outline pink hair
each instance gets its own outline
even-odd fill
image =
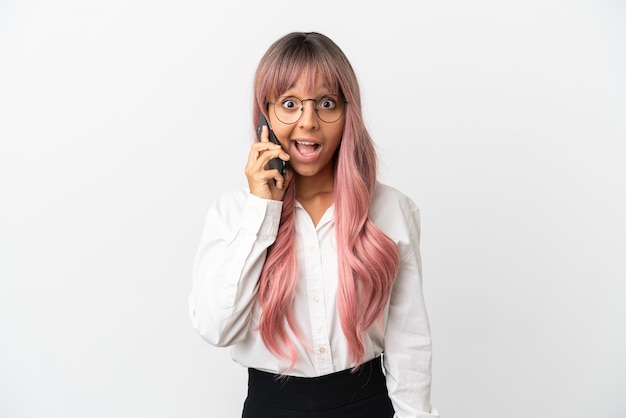
[[[255,78],[255,104],[253,110],[253,123],[258,123],[261,111],[267,114],[267,103],[287,90],[303,73],[307,74],[309,87],[314,85],[315,75],[321,74],[328,86],[347,101],[343,137],[335,159],[335,170],[333,192],[335,208],[334,212],[338,258],[338,309],[343,332],[347,340],[350,355],[356,366],[362,362],[364,355],[363,334],[376,322],[381,320],[398,267],[398,254],[396,244],[372,223],[369,217],[369,206],[376,183],[377,161],[374,145],[363,123],[357,78],[346,56],[332,40],[318,33],[291,33],[275,42],[260,61]],[[295,241],[295,182],[292,182],[285,194],[277,239],[267,252],[266,260],[260,278],[259,295],[261,307],[259,330],[265,344],[275,355],[291,360],[291,369],[297,359],[296,349],[285,325],[285,321],[297,339],[306,345],[294,321],[293,304],[298,280]]]

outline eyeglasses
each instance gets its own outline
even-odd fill
[[[302,115],[304,107],[304,102],[309,101],[314,102],[314,108],[318,118],[322,121],[328,123],[333,123],[340,119],[344,111],[346,102],[340,99],[339,96],[330,94],[323,95],[315,99],[300,99],[294,96],[285,96],[279,97],[276,101],[267,103],[274,105],[274,112],[279,121],[285,124],[293,124],[297,122]]]

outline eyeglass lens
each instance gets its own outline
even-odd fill
[[[305,99],[303,100],[293,96],[285,96],[281,97],[275,102],[270,102],[274,107],[276,117],[282,122],[286,124],[291,124],[297,122],[300,118],[304,109],[304,102],[309,101],[313,102],[317,116],[323,121],[327,123],[331,123],[336,121],[342,116],[345,106],[344,102],[335,95],[325,95],[315,99]]]

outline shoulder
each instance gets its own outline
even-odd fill
[[[382,211],[397,210],[407,213],[419,212],[419,209],[415,202],[408,196],[396,188],[379,182],[377,182],[372,198],[370,210],[372,212],[378,212]]]
[[[235,209],[244,206],[248,198],[249,194],[248,190],[244,188],[239,189],[226,192],[217,197],[211,204],[211,207],[215,209]]]
[[[219,196],[211,205],[206,218],[213,223],[220,222],[230,226],[254,225],[259,224],[267,217],[280,219],[282,207],[282,201],[276,201],[262,198],[251,194],[247,188],[243,188],[233,191],[227,192]]]
[[[207,214],[207,218],[221,219],[227,221],[231,219],[235,219],[240,217],[244,211],[248,201],[250,194],[247,189],[242,188],[235,190],[226,192],[220,195],[210,203]]]
[[[227,191],[211,201],[205,216],[203,236],[207,237],[231,237],[241,227],[247,200],[247,190],[241,190]]]
[[[399,190],[391,186],[378,182],[375,189],[370,206],[370,218],[379,229],[396,241],[403,241],[415,233],[419,234],[420,226],[420,220],[419,209],[415,202],[408,196]]]

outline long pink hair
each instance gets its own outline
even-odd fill
[[[376,183],[377,159],[373,143],[362,121],[360,92],[356,76],[351,65],[339,47],[327,37],[318,33],[291,33],[276,41],[261,59],[255,75],[253,121],[256,127],[262,111],[267,116],[267,102],[285,92],[304,73],[308,74],[307,86],[313,86],[316,74],[320,74],[330,89],[347,101],[343,137],[335,158],[333,194],[338,263],[338,308],[342,329],[347,341],[350,355],[355,365],[361,364],[364,356],[363,334],[376,322],[381,320],[398,267],[398,252],[395,243],[374,225],[369,218],[369,206]],[[259,285],[261,313],[259,332],[267,348],[276,355],[291,360],[291,368],[297,359],[295,346],[289,335],[286,323],[297,338],[306,345],[294,321],[293,306],[298,278],[298,273],[295,243],[295,182],[291,182],[284,196],[280,225],[276,241],[268,250]]]

